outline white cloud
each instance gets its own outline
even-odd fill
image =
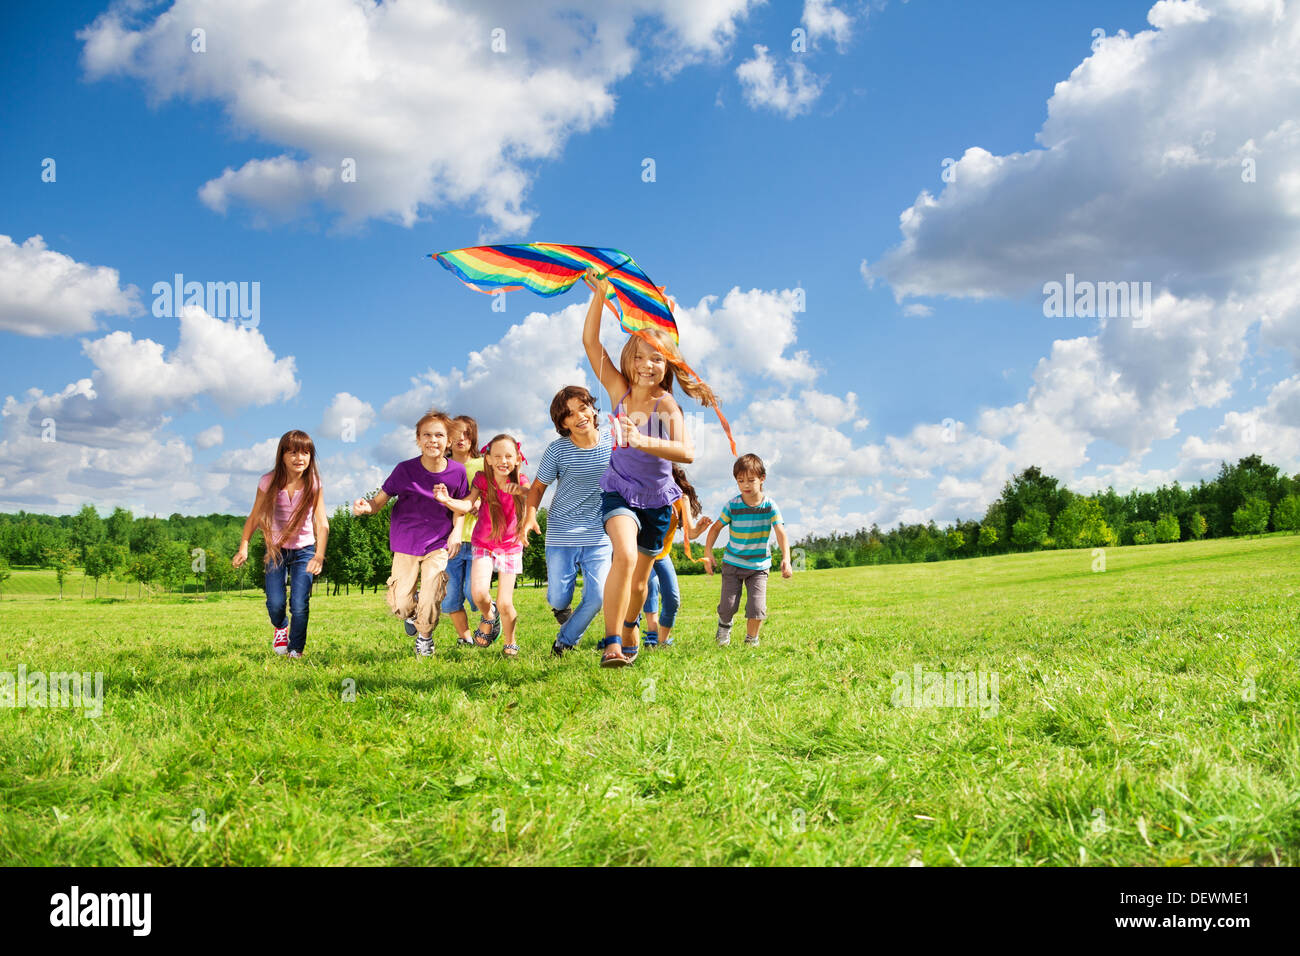
[[[282,153],[255,157],[210,179],[200,190],[201,201],[221,213],[237,203],[278,218],[297,216],[317,202],[353,223],[373,216],[409,225],[444,205],[471,205],[501,232],[522,232],[534,219],[524,203],[536,163],[559,156],[568,139],[610,119],[616,102],[611,89],[646,55],[662,75],[724,53],[752,0],[643,0],[623,4],[551,0],[529,3],[429,0],[419,3],[360,4],[345,0],[317,0],[308,8],[277,2],[224,3],[217,0],[180,0],[152,19],[133,5],[117,4],[79,33],[87,77],[127,76],[140,81],[155,104],[176,98],[220,103],[235,131],[278,146]],[[200,23],[206,32],[206,52],[192,53],[191,29]],[[348,159],[356,162],[354,182],[343,176]]]
[[[933,314],[933,307],[919,303],[910,303],[903,306],[903,315],[910,317],[926,317]]]
[[[224,431],[222,425],[214,425],[195,434],[194,439],[195,446],[200,449],[206,449],[217,446],[223,443],[224,439]]]
[[[320,428],[320,435],[331,438],[340,438],[348,429],[353,439],[359,439],[375,420],[375,413],[372,406],[347,392],[341,392],[336,394],[324,414]]]
[[[842,53],[852,36],[852,19],[850,15],[834,6],[831,0],[805,0],[802,21],[807,30],[809,39],[815,44],[825,38],[831,38]]]
[[[807,112],[822,93],[827,79],[812,73],[799,59],[790,59],[787,64],[789,75],[782,75],[776,62],[769,56],[767,46],[754,45],[754,58],[742,62],[736,71],[746,102],[755,109],[767,108],[790,120]]]
[[[41,235],[34,235],[18,246],[8,235],[0,235],[0,330],[31,336],[50,336],[92,331],[97,328],[95,314],[131,315],[143,312],[136,286],[120,287],[118,270],[107,267],[83,264],[66,255],[48,249]]]

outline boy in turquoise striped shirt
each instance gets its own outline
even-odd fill
[[[732,621],[737,610],[742,586],[746,593],[746,646],[758,646],[761,624],[766,618],[766,586],[771,560],[768,547],[770,535],[774,531],[782,553],[781,573],[784,579],[792,576],[789,544],[779,507],[762,493],[766,476],[765,467],[758,455],[746,454],[737,459],[732,470],[741,494],[729,501],[708,533],[703,561],[708,574],[713,575],[713,546],[724,524],[729,526],[729,540],[723,556],[721,597],[718,609],[718,625],[716,640],[719,646],[729,646]]]

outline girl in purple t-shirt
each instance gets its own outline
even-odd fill
[[[583,343],[588,359],[615,406],[615,444],[608,467],[601,480],[602,514],[614,554],[604,590],[605,639],[602,666],[617,667],[629,664],[639,648],[636,620],[646,597],[648,579],[656,557],[662,549],[674,502],[682,495],[670,470],[673,463],[688,464],[694,461],[694,447],[685,427],[683,412],[672,396],[674,373],[686,393],[707,406],[717,405],[714,393],[687,368],[672,340],[649,329],[628,338],[616,365],[600,343],[600,313],[610,289],[608,281],[590,268],[584,278],[595,291],[584,322]]]
[[[277,654],[299,659],[305,647],[310,595],[314,576],[320,573],[324,562],[328,527],[321,482],[316,467],[314,443],[304,431],[292,430],[283,435],[278,444],[274,469],[261,477],[253,506],[244,526],[238,550],[231,560],[235,569],[247,562],[249,541],[255,530],[262,530],[266,546],[265,571],[266,604],[273,628],[272,649]],[[292,624],[285,607],[292,613]]]

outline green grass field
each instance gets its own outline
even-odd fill
[[[1300,861],[1300,623],[1300,537],[1277,537],[1110,549],[1104,574],[1085,551],[805,573],[769,586],[770,617],[760,648],[716,648],[712,637],[718,578],[685,577],[677,644],[619,672],[598,669],[590,630],[582,652],[556,662],[547,655],[554,628],[540,589],[519,590],[522,656],[511,663],[493,651],[457,650],[445,625],[438,630],[438,656],[420,663],[377,595],[314,598],[306,659],[292,662],[272,655],[265,612],[257,597],[100,602],[35,598],[0,602],[0,671],[103,671],[103,715],[92,719],[70,709],[0,708],[0,862],[7,864],[1060,864],[1295,864]],[[895,707],[893,674],[926,671],[978,671],[998,675],[997,715],[971,707]]]

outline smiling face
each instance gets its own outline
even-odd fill
[[[591,404],[581,398],[575,397],[568,399],[566,406],[566,414],[560,423],[570,434],[575,433],[585,434],[596,427],[596,413]]]
[[[499,439],[490,447],[488,455],[488,465],[494,472],[496,483],[499,485],[511,480],[510,475],[519,463],[519,456],[514,441],[507,439]]]
[[[634,388],[651,389],[671,386],[669,365],[663,354],[639,336],[632,336],[625,345],[620,357],[620,369],[629,386]]]
[[[444,455],[448,447],[449,439],[446,426],[439,420],[431,420],[422,425],[417,434],[417,443],[423,456],[429,459],[435,459]]]

